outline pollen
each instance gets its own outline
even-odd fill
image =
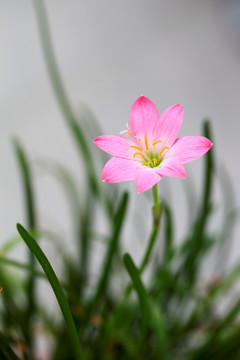
[[[134,159],[136,155],[138,155],[142,156],[143,159],[144,157],[144,155],[142,153],[138,152],[137,151],[134,155]]]
[[[159,161],[155,158],[152,159],[155,164]]]
[[[147,135],[145,135],[145,142],[146,150],[149,150],[147,139]]]
[[[170,149],[168,148],[170,147],[167,146],[163,147],[163,148],[159,154],[159,156],[161,156],[165,149]]]
[[[143,163],[142,166],[149,165],[150,163],[150,161]]]
[[[152,143],[153,147],[154,146],[158,143],[162,142],[162,140],[158,140]]]
[[[129,147],[135,148],[141,151],[142,151],[142,148],[134,145],[132,145]]]

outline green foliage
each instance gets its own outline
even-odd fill
[[[49,28],[43,3],[39,0],[34,2],[45,59],[51,82],[66,123],[76,143],[80,158],[87,156],[89,161],[82,164],[85,168],[81,176],[85,178],[86,189],[79,189],[75,180],[68,170],[61,165],[50,162],[44,166],[62,185],[72,210],[72,222],[75,230],[76,253],[74,258],[66,254],[67,241],[36,225],[37,212],[34,200],[34,182],[32,178],[32,165],[19,142],[15,141],[14,146],[22,180],[26,215],[26,230],[21,224],[16,225],[20,235],[10,239],[0,248],[0,286],[4,289],[0,294],[0,360],[34,360],[41,359],[35,347],[39,336],[37,329],[40,323],[43,335],[50,343],[48,358],[55,360],[85,359],[90,360],[180,360],[223,359],[236,360],[240,358],[240,323],[239,319],[240,301],[230,294],[240,279],[240,264],[236,264],[228,273],[221,272],[207,284],[200,276],[209,256],[213,257],[213,250],[222,246],[228,241],[236,214],[230,207],[223,221],[224,227],[216,232],[210,231],[208,226],[214,215],[213,185],[216,180],[215,164],[212,149],[205,157],[205,172],[201,191],[202,197],[198,213],[181,244],[176,244],[173,213],[168,203],[158,201],[157,187],[153,187],[152,227],[146,249],[139,264],[133,260],[135,254],[124,254],[121,244],[129,202],[129,193],[106,191],[97,176],[93,159],[101,160],[101,154],[94,156],[88,140],[92,137],[72,111],[57,65],[49,35]],[[63,315],[57,319],[41,304],[41,296],[35,296],[40,281],[46,281],[52,289],[60,308]],[[59,280],[41,246],[41,238],[48,238],[62,263],[63,279]],[[90,271],[94,266],[91,259],[92,250],[99,239],[104,249],[104,254],[99,254],[101,265],[94,282]],[[11,259],[11,249],[26,245],[29,250],[29,259],[24,263]],[[95,226],[95,215],[100,210],[108,225],[107,234],[101,234]],[[212,139],[210,124],[206,120],[203,130],[204,135]],[[162,256],[156,258],[153,253],[158,243],[162,244]],[[219,305],[228,301],[226,310],[218,311]],[[93,120],[88,131],[93,131],[97,125]],[[148,280],[143,276],[148,269]],[[117,290],[113,291],[113,285],[117,284]],[[163,229],[160,236],[160,224]]]

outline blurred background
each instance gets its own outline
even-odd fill
[[[117,134],[125,128],[132,102],[142,94],[150,98],[156,105],[160,113],[167,107],[175,103],[181,103],[186,110],[180,135],[200,135],[202,120],[207,117],[211,119],[214,138],[214,149],[217,162],[218,180],[215,184],[215,195],[220,208],[228,200],[233,209],[239,206],[240,193],[239,182],[240,171],[238,150],[240,122],[240,0],[211,0],[193,1],[187,0],[145,1],[139,0],[103,1],[45,0],[55,54],[67,93],[74,109],[79,116],[88,108],[96,118],[104,134]],[[81,187],[81,171],[75,147],[62,116],[49,80],[42,52],[33,4],[31,0],[0,0],[0,95],[1,121],[0,162],[1,166],[0,187],[1,242],[14,235],[16,222],[24,222],[24,207],[20,179],[11,140],[16,137],[20,140],[33,163],[39,226],[50,229],[59,228],[70,239],[71,231],[71,216],[60,186],[39,164],[44,159],[55,160],[65,165],[76,176]],[[198,200],[202,196],[199,191],[203,176],[202,160],[187,165],[187,180],[163,179],[159,187],[161,196],[168,198],[174,208],[177,237],[180,241],[188,223],[188,214],[183,211],[186,186]],[[138,211],[144,216],[151,208],[136,193],[135,184],[105,185],[130,189],[131,197],[142,204]],[[234,229],[231,257],[232,263],[240,259],[239,235],[240,229],[239,225]],[[221,181],[226,182],[226,172],[231,179],[235,196],[231,196],[230,185],[222,192]],[[221,212],[224,207],[218,212],[215,228],[221,223]],[[17,249],[16,258],[24,256],[24,250]],[[125,250],[132,252],[133,244],[128,243]],[[141,254],[141,241],[138,249],[133,255]],[[66,251],[72,251],[70,243]],[[101,170],[99,166],[99,182]]]

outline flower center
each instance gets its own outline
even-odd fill
[[[160,165],[164,158],[164,156],[169,148],[168,146],[161,146],[162,140],[159,140],[155,141],[151,144],[148,140],[147,135],[145,135],[143,139],[142,138],[143,142],[140,138],[138,138],[139,146],[135,145],[131,145],[130,147],[137,151],[133,154],[134,159],[138,160],[141,164],[142,166],[146,166],[150,168],[160,167]],[[143,147],[141,143],[142,141],[143,143]]]

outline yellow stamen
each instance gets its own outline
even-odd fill
[[[129,146],[140,150],[141,152],[142,150],[142,148],[134,145]]]
[[[134,154],[134,159],[136,155],[141,155],[143,159],[144,157],[145,156],[141,153],[137,152]]]
[[[128,137],[130,135],[130,131],[128,131],[126,135]]]
[[[150,161],[143,163],[142,166],[147,165],[151,164],[150,163]]]
[[[165,146],[161,151],[159,154],[159,156],[161,156],[165,149],[169,149],[169,147]]]
[[[138,138],[138,142],[141,142],[140,138]]]
[[[147,135],[145,135],[145,142],[146,150],[149,150],[148,145],[147,139]]]
[[[154,146],[158,143],[162,142],[162,140],[158,140],[152,143],[153,147]]]
[[[159,161],[155,158],[151,159],[155,162],[153,163],[157,163]]]

